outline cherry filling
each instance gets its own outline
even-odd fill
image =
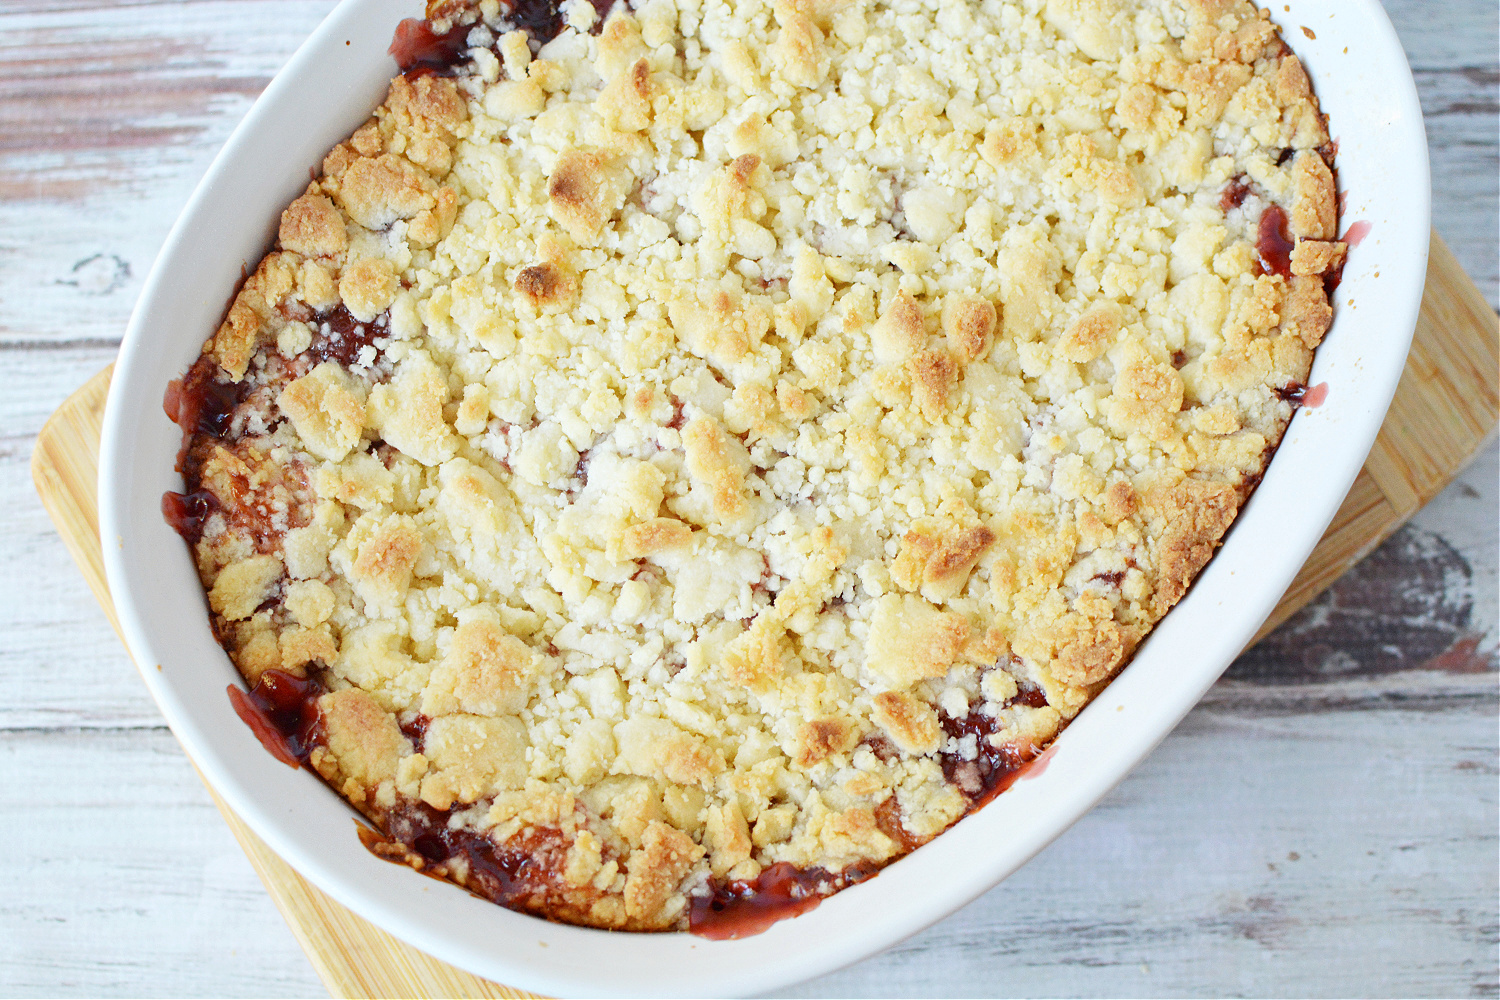
[[[515,0],[506,5],[506,17],[519,28],[527,31],[537,43],[544,44],[560,34],[563,26],[563,19],[557,3],[553,0]]]
[[[560,867],[561,856],[568,849],[559,830],[535,829],[518,843],[499,846],[484,835],[464,829],[452,829],[447,824],[447,814],[422,806],[421,810],[432,813],[431,818],[419,822],[417,810],[409,808],[392,817],[389,829],[401,838],[421,830],[411,841],[412,847],[433,863],[445,863],[458,856],[465,858],[470,868],[468,879],[470,889],[502,905],[528,909],[542,902]]]
[[[370,322],[359,321],[341,304],[316,318],[313,324],[315,336],[307,351],[314,361],[335,361],[347,368],[359,361],[363,349],[368,346],[379,353],[374,341],[389,337],[389,313],[382,313]]]
[[[955,753],[944,752],[940,754],[945,779],[970,799],[970,810],[977,809],[1011,786],[1037,754],[1035,747],[994,746],[989,738],[998,728],[998,720],[981,712],[972,711],[961,718],[940,714],[940,721],[946,734],[957,741],[972,735],[975,745],[975,756],[970,759]],[[1047,703],[1045,694],[1040,688],[1024,684],[1009,704],[1043,708]]]
[[[386,834],[362,828],[359,835],[362,844],[376,856],[438,878],[454,877],[473,894],[509,908],[550,919],[566,918],[570,905],[561,877],[570,845],[560,830],[553,828],[530,828],[520,836],[500,845],[484,833],[451,824],[451,811],[439,810],[417,801],[404,800],[383,815]]]
[[[1223,211],[1228,212],[1241,206],[1251,191],[1248,179],[1245,175],[1239,175],[1229,180],[1221,194],[1219,205]]]
[[[388,51],[404,74],[414,71],[441,72],[454,66],[466,48],[466,37],[472,25],[460,25],[441,35],[434,33],[429,23],[423,19],[407,18],[398,24]]]
[[[1316,386],[1310,387],[1295,381],[1275,390],[1277,396],[1295,408],[1304,406],[1310,409],[1319,407],[1326,400],[1328,393],[1328,383],[1321,383]]]
[[[409,721],[400,724],[401,731],[411,742],[415,752],[420,753],[424,752],[425,740],[425,734],[431,720],[427,715],[418,714]]]
[[[164,400],[164,408],[171,419],[186,431],[192,431],[217,437],[226,434],[229,429],[234,409],[243,401],[244,383],[224,383],[216,380],[217,365],[208,356],[202,356],[182,379],[171,382]]]
[[[301,678],[272,668],[262,674],[256,685],[247,692],[234,685],[229,685],[227,691],[235,712],[250,728],[267,750],[279,760],[294,768],[307,764],[312,750],[325,742],[318,700],[327,690],[313,678]]]
[[[893,793],[874,810],[877,828],[899,846],[903,853],[908,853],[925,843],[925,839],[916,836],[906,829],[902,820],[898,797]]]
[[[163,399],[163,408],[167,416],[182,429],[183,439],[175,467],[184,473],[193,436],[223,437],[228,434],[232,425],[234,411],[243,403],[248,391],[246,383],[218,382],[218,365],[210,355],[201,355],[181,378],[170,381]]]
[[[191,545],[196,545],[201,539],[206,521],[214,513],[220,509],[217,499],[211,491],[199,489],[185,494],[168,491],[162,495],[161,510],[164,518],[173,529]]]
[[[736,939],[761,933],[780,920],[799,915],[818,906],[825,897],[872,877],[879,872],[874,864],[856,864],[835,873],[822,868],[799,869],[787,862],[779,862],[766,868],[753,881],[736,880],[715,885],[711,893],[693,897],[690,904],[689,929],[694,934],[714,940]]]
[[[1260,219],[1256,252],[1262,273],[1275,274],[1288,279],[1291,275],[1291,255],[1293,244],[1286,234],[1287,215],[1279,205],[1271,204],[1266,207]]]
[[[220,444],[254,465],[256,449],[244,450],[235,446],[244,436],[247,423],[236,419],[242,408],[253,415],[257,406],[264,412],[283,384],[322,361],[333,361],[348,369],[362,361],[372,365],[381,355],[376,342],[390,336],[387,312],[366,323],[358,320],[340,305],[318,316],[309,316],[314,326],[314,336],[307,350],[291,360],[273,352],[266,355],[264,369],[255,379],[247,377],[237,382],[221,381],[221,369],[212,355],[202,354],[182,377],[169,383],[163,401],[164,413],[181,427],[183,438],[175,466],[185,482],[184,493],[166,492],[160,501],[163,517],[191,546],[201,542],[207,521],[216,513],[222,513],[227,524],[248,531],[260,552],[276,551],[284,528],[301,526],[307,513],[294,500],[307,487],[295,462],[273,476],[252,477],[255,482],[233,475],[216,481],[215,492],[203,486],[202,471],[204,461]],[[267,423],[277,418],[274,411],[260,414]]]
[[[428,20],[408,18],[398,24],[388,51],[404,74],[415,76],[427,74],[452,75],[470,48],[467,38],[475,23],[459,24],[442,34],[435,32]],[[564,24],[558,0],[502,0],[505,19],[518,29],[528,32],[537,45],[545,44],[561,34]],[[615,0],[591,0],[597,14],[593,32],[598,33]]]

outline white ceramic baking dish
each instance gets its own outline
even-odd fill
[[[1363,464],[1402,371],[1422,294],[1429,233],[1430,192],[1425,137],[1417,96],[1399,41],[1377,0],[1293,0],[1275,3],[1274,16],[1308,67],[1339,147],[1340,187],[1346,194],[1342,224],[1369,222],[1369,235],[1352,253],[1338,292],[1335,324],[1318,354],[1311,381],[1330,386],[1325,404],[1297,414],[1270,468],[1218,554],[1180,605],[1160,624],[1126,670],[1061,736],[1046,766],[940,837],[867,881],[754,938],[718,943],[683,934],[630,935],[563,926],[514,913],[369,855],[355,837],[353,812],[309,772],[277,764],[233,713],[224,689],[240,678],[210,633],[201,590],[186,547],[159,514],[161,494],[182,484],[172,468],[181,435],[161,409],[166,383],[186,369],[218,322],[241,274],[269,247],[281,208],[302,190],[325,151],[356,128],[379,101],[396,67],[385,52],[399,19],[419,14],[419,0],[344,0],[278,75],[227,143],[168,237],[130,322],[109,392],[101,459],[100,520],[109,584],[130,651],[175,735],[216,790],[278,854],[330,895],[391,933],[442,959],[499,982],[553,994],[718,995],[765,991],[857,961],[951,913],[1015,870],[1086,812],[1174,727],[1253,635],[1316,543]]]

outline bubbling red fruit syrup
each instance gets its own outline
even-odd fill
[[[825,897],[874,876],[878,871],[874,866],[854,865],[839,872],[830,872],[824,868],[799,869],[787,862],[779,862],[766,867],[755,880],[738,880],[716,885],[712,893],[694,897],[690,902],[689,929],[693,934],[713,940],[729,940],[760,934],[778,921],[799,915],[818,906]]]
[[[185,494],[169,491],[163,494],[161,502],[161,511],[165,520],[188,544],[195,545],[200,541],[208,518],[220,508],[217,499],[209,490],[196,490]]]
[[[308,349],[309,356],[320,361],[335,361],[347,368],[355,364],[366,346],[375,348],[374,341],[389,336],[389,313],[382,313],[369,322],[359,321],[351,313],[342,304],[317,317],[313,323],[315,337]]]
[[[396,28],[388,53],[394,58],[400,70],[405,73],[422,68],[430,72],[443,70],[457,62],[465,47],[465,40],[471,26],[460,25],[441,35],[434,33],[429,23],[423,19],[408,18],[401,21]]]
[[[1221,209],[1226,212],[1241,207],[1246,198],[1252,191],[1246,175],[1238,175],[1230,180],[1222,191],[1219,202]]]
[[[327,690],[313,678],[300,678],[280,670],[272,669],[264,672],[248,693],[232,683],[227,689],[233,709],[274,757],[294,768],[307,763],[313,749],[325,740],[317,701]]]
[[[1291,277],[1291,253],[1294,245],[1286,236],[1287,215],[1279,205],[1272,204],[1267,206],[1261,217],[1256,248],[1258,261],[1263,272],[1287,278]]]

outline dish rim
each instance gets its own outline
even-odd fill
[[[1295,0],[1273,18],[1287,32],[1316,18],[1318,38],[1294,40],[1337,138],[1341,137],[1326,71],[1340,40],[1361,36],[1377,59],[1360,64],[1382,102],[1367,107],[1390,134],[1373,148],[1411,152],[1387,166],[1410,196],[1401,213],[1380,219],[1368,240],[1392,256],[1353,253],[1338,299],[1394,297],[1397,301],[1359,315],[1357,305],[1335,306],[1335,320],[1308,380],[1334,386],[1322,409],[1298,411],[1259,487],[1188,595],[1160,622],[1129,665],[1060,736],[1045,766],[935,840],[794,920],[783,921],[758,937],[719,943],[683,934],[631,935],[557,924],[518,914],[368,855],[343,819],[357,814],[308,771],[264,767],[271,760],[236,719],[220,685],[214,705],[197,677],[208,629],[198,582],[185,547],[162,521],[156,503],[177,478],[136,457],[161,454],[163,369],[175,377],[192,361],[237,284],[223,256],[198,252],[205,240],[223,239],[251,266],[269,244],[276,215],[301,190],[300,163],[313,163],[368,116],[396,68],[383,54],[396,20],[414,13],[410,0],[342,0],[273,80],[217,156],[162,246],[127,328],[106,404],[100,459],[100,529],[107,577],[127,647],[174,734],[211,786],[270,848],[335,900],[425,952],[489,979],[554,994],[738,994],[773,989],[859,961],[953,912],[1003,879],[1071,826],[1157,745],[1200,699],[1270,612],[1319,539],[1362,466],[1400,377],[1421,299],[1430,222],[1430,180],[1420,106],[1400,42],[1377,0]],[[263,139],[285,131],[284,119],[310,117],[314,124],[282,158],[299,166],[266,171]],[[168,338],[168,351],[151,336],[181,313],[211,314],[212,322]],[[195,597],[165,616],[155,598],[182,592],[186,571]],[[313,115],[297,95],[310,86],[321,87],[333,108]],[[1352,345],[1354,322],[1386,332],[1388,339]],[[221,669],[203,668],[223,681],[240,679],[220,649]],[[1341,181],[1366,169],[1349,171],[1349,142],[1340,151]],[[1195,654],[1186,667],[1172,662],[1185,646]],[[264,202],[277,206],[263,216],[244,207]],[[178,621],[185,606],[203,622]],[[1269,558],[1262,537],[1279,539]],[[1346,209],[1344,227],[1360,213]]]

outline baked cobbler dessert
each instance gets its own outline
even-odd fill
[[[1330,139],[1306,74],[1265,13],[1240,0],[621,0],[435,0],[392,47],[403,70],[370,120],[329,153],[191,370],[169,390],[166,410],[184,428],[183,493],[164,497],[165,513],[192,546],[217,636],[252,690],[232,689],[239,712],[283,760],[306,763],[375,824],[366,846],[522,912],[604,928],[742,934],[863,878],[934,837],[1005,786],[1109,680],[1202,569],[1257,481],[1299,400],[1342,262]]]

